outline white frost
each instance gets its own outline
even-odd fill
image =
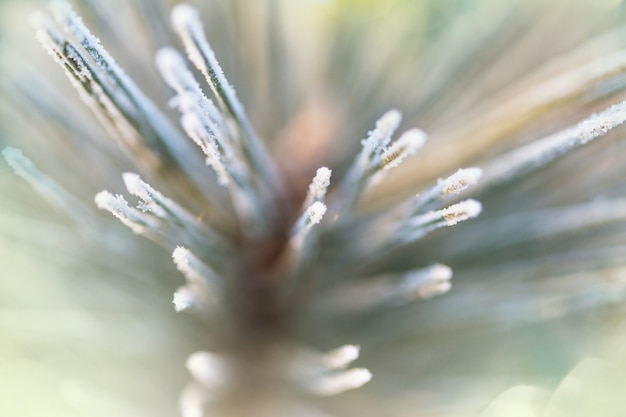
[[[398,128],[402,119],[402,115],[398,110],[392,109],[384,114],[376,123],[375,129],[370,133],[366,139],[362,141],[363,149],[366,155],[370,156],[378,149],[384,148],[390,141],[393,134]]]
[[[327,210],[327,208],[325,204],[319,201],[315,201],[307,210],[307,214],[311,223],[314,224],[319,224]]]
[[[358,359],[360,352],[360,346],[356,345],[344,345],[323,355],[323,361],[325,366],[329,369],[344,369],[357,359]]]
[[[467,189],[468,187],[477,183],[482,174],[482,170],[475,167],[473,168],[460,169],[455,173],[444,180],[440,180],[441,194],[444,195],[456,195]]]
[[[383,169],[386,170],[399,166],[406,158],[413,155],[423,146],[426,141],[427,136],[422,130],[415,128],[416,129],[411,129],[403,133],[398,140],[397,140],[388,147],[382,155]]]
[[[481,213],[482,209],[481,203],[472,199],[470,199],[453,205],[439,211],[439,215],[443,217],[449,226],[455,225],[462,221],[477,217]]]

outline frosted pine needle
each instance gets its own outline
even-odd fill
[[[362,282],[345,285],[323,294],[314,307],[319,314],[328,315],[332,317],[343,314],[361,314],[365,312],[381,309],[395,307],[422,299],[428,299],[448,292],[451,287],[452,270],[446,265],[436,264],[429,267],[407,272],[396,276],[388,276],[368,278]],[[349,299],[350,303],[345,302]]]
[[[251,169],[246,162],[240,155],[244,151],[228,130],[223,116],[203,93],[193,76],[187,69],[182,58],[175,50],[166,48],[157,52],[156,63],[164,79],[178,94],[174,99],[174,103],[181,113],[181,125],[189,137],[199,146],[206,157],[207,164],[215,171],[220,185],[228,187],[239,215],[246,224],[250,230],[261,228],[267,208],[267,203],[257,187],[261,185],[252,183],[250,176]]]
[[[313,227],[314,227],[320,223],[326,213],[327,209],[326,205],[320,201],[316,201],[306,208],[306,209],[302,214],[300,218],[296,223],[292,232],[291,243],[294,247],[299,248],[303,245],[305,240]]]
[[[227,359],[210,352],[200,351],[202,352],[196,352],[189,356],[186,363],[187,368],[196,381],[200,383],[207,389],[213,391],[223,388],[228,382],[230,371]]]
[[[282,185],[274,169],[274,165],[249,121],[232,87],[227,81],[214,53],[204,35],[201,21],[196,10],[189,5],[181,4],[174,8],[171,15],[172,24],[175,30],[181,38],[190,60],[204,76],[218,100],[223,110],[231,116],[239,128],[244,146],[243,150],[258,174],[267,182],[265,186],[274,193],[281,192]]]
[[[348,370],[326,376],[321,376],[311,382],[307,388],[311,393],[322,396],[326,396],[337,395],[346,391],[359,388],[371,380],[372,375],[367,369],[359,368],[353,368]]]
[[[322,359],[326,367],[330,369],[344,369],[353,362],[359,357],[360,347],[356,345],[345,345],[338,348],[323,355]]]
[[[366,139],[362,140],[362,149],[350,169],[346,177],[342,186],[342,195],[343,193],[341,212],[351,209],[359,197],[362,191],[368,184],[371,177],[380,167],[380,155],[385,151],[386,147],[391,140],[391,137],[398,128],[401,121],[401,113],[396,110],[391,110],[383,115],[376,123],[375,129],[370,132]]]
[[[98,208],[108,211],[116,217],[136,234],[143,235],[157,239],[156,235],[163,233],[160,227],[158,220],[154,217],[130,206],[122,195],[114,195],[107,191],[102,191],[95,196],[95,202]]]
[[[399,139],[385,149],[381,156],[383,170],[386,170],[397,167],[409,156],[414,155],[417,151],[424,143],[426,139],[424,132],[418,129],[412,129],[402,134]]]
[[[126,74],[113,58],[91,33],[66,1],[59,0],[51,3],[51,8],[58,21],[92,59],[95,65],[91,64],[72,41],[54,30],[53,24],[41,16],[34,21],[38,31],[38,37],[44,46],[67,71],[70,78],[81,95],[103,123],[119,133],[111,136],[125,139],[125,145],[138,161],[146,163],[153,168],[172,159],[198,184],[205,183],[193,162],[197,161],[177,131],[157,108]]]
[[[221,279],[206,265],[185,247],[179,246],[178,245],[172,254],[172,258],[178,270],[185,276],[189,283],[198,284],[204,283],[213,286],[221,286]]]
[[[593,115],[574,126],[534,142],[502,156],[491,163],[486,169],[487,176],[484,180],[488,184],[503,182],[532,171],[548,163],[556,158],[577,147],[584,145],[593,140],[604,135],[611,130],[623,124],[626,120],[626,101],[612,106],[599,113]]]
[[[186,284],[178,288],[174,295],[173,301],[176,311],[181,311],[186,310],[191,307],[211,311],[215,306],[220,306],[220,300],[224,295],[224,285],[221,278],[208,266],[186,248],[178,245],[172,254],[172,258],[178,270],[182,273],[186,280]]]
[[[311,206],[315,202],[323,202],[329,187],[331,178],[332,171],[326,167],[320,167],[316,172],[316,174],[311,183],[306,197],[303,204],[303,207],[307,207]]]
[[[43,198],[58,209],[71,215],[73,220],[85,227],[93,227],[94,225],[88,214],[88,209],[78,200],[52,179],[41,172],[30,159],[26,158],[20,150],[8,147],[2,150],[2,155],[13,170],[15,174],[23,179]]]

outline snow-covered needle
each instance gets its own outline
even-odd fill
[[[130,228],[134,233],[145,236],[160,242],[161,238],[157,236],[165,234],[164,233],[157,218],[150,214],[142,212],[142,211],[129,206],[128,203],[122,195],[114,195],[107,191],[102,191],[95,195],[96,206],[101,209],[108,211],[120,220],[124,224]]]
[[[390,244],[406,244],[416,241],[432,231],[442,227],[453,226],[460,222],[476,217],[482,212],[482,204],[474,199],[470,199],[454,204],[444,209],[432,211],[412,217],[401,223],[394,236],[391,237]]]
[[[243,144],[243,153],[254,169],[254,173],[260,176],[262,188],[279,197],[283,194],[283,185],[276,171],[276,167],[248,119],[234,89],[227,80],[204,34],[203,26],[196,9],[187,4],[181,4],[174,7],[171,16],[171,21],[174,29],[180,37],[184,45],[190,60],[204,76],[223,110],[233,119],[239,130]]]
[[[137,174],[131,173],[124,173],[122,176],[128,192],[141,200],[138,207],[142,211],[151,213],[155,216],[163,220],[174,228],[180,230],[181,234],[186,236],[199,247],[204,249],[208,248],[215,253],[220,253],[225,250],[229,250],[229,244],[219,235],[206,225],[200,224],[194,216],[174,201],[166,197],[161,193],[143,181]],[[217,256],[212,259],[217,261]]]
[[[428,299],[449,291],[451,287],[452,270],[447,265],[435,264],[428,267],[414,270],[395,275],[389,275],[364,279],[337,287],[322,294],[314,307],[320,314],[334,316],[347,313],[353,314],[367,312],[376,309],[394,307],[421,299]]]
[[[445,265],[439,264],[434,265],[420,270],[410,272],[402,276],[400,285],[402,293],[397,295],[407,301],[411,301],[416,298],[427,299],[446,293],[451,289],[451,279],[453,274],[451,268]]]
[[[317,229],[327,212],[327,207],[324,201],[326,193],[330,183],[331,170],[325,167],[318,169],[309,187],[300,215],[291,229],[289,241],[285,249],[285,270],[288,277],[280,295],[281,303],[288,303],[292,301],[300,283],[301,278],[305,275],[303,271],[318,249]]]
[[[415,154],[423,145],[426,141],[426,135],[421,129],[412,129],[405,132],[382,153],[381,158],[381,164],[384,171],[397,167],[408,157]]]
[[[348,370],[317,377],[313,379],[307,384],[306,389],[313,394],[323,396],[330,396],[339,394],[351,390],[359,388],[369,382],[372,378],[371,372],[365,368],[353,368]]]
[[[210,137],[210,141],[214,143],[228,160],[233,160],[235,143],[229,133],[223,116],[215,106],[212,101],[205,96],[192,74],[187,68],[181,55],[172,48],[163,48],[157,52],[155,60],[157,67],[166,83],[177,93],[176,97],[169,102],[181,112],[181,119],[188,115],[194,115],[199,121]],[[210,156],[206,143],[196,142],[207,156]]]
[[[330,369],[344,369],[353,362],[358,359],[360,352],[360,346],[356,345],[344,345],[340,347],[324,354],[321,358],[325,368]]]
[[[412,129],[405,132],[395,141],[389,145],[392,136],[399,127],[401,120],[401,114],[396,110],[391,110],[383,115],[376,124],[376,128],[362,142],[362,149],[349,171],[341,187],[342,198],[338,210],[339,214],[344,213],[355,205],[361,195],[368,187],[380,181],[389,170],[398,166],[408,157],[415,154],[423,145],[426,140],[426,135],[421,129]]]
[[[373,157],[376,153],[384,150],[391,140],[392,136],[398,128],[402,119],[402,115],[398,110],[392,109],[381,116],[376,123],[374,130],[369,133],[367,138],[362,141],[363,153],[369,158]]]
[[[344,345],[330,351],[322,353],[304,348],[297,348],[291,356],[287,373],[293,378],[301,381],[305,381],[313,376],[318,376],[333,371],[344,370],[355,361],[359,358],[361,346],[350,344]],[[283,356],[287,355],[291,352],[281,352]]]
[[[65,0],[54,0],[51,5],[52,12],[64,29],[78,41],[79,46],[54,30],[52,23],[41,17],[34,19],[38,32],[38,37],[46,49],[55,55],[58,63],[64,67],[69,77],[77,80],[72,82],[88,105],[104,125],[111,129],[113,138],[124,138],[134,157],[140,162],[149,161],[148,169],[154,169],[172,160],[201,190],[206,183],[199,167],[199,160],[181,135],[154,104],[139,88],[101,44],[99,39],[88,30],[82,20]],[[93,61],[93,66],[79,50],[81,47]]]
[[[478,201],[470,199],[453,205],[438,211],[435,213],[444,220],[447,226],[452,226],[458,223],[478,216],[482,210],[482,206]],[[416,220],[415,224],[423,224],[421,220]]]
[[[456,195],[465,190],[470,186],[476,184],[482,175],[482,170],[479,168],[467,168],[465,169],[461,169],[446,179],[439,181],[438,185],[441,189],[441,197],[451,196]]]
[[[232,250],[231,245],[209,227],[198,222],[196,218],[175,202],[162,194],[141,180],[138,175],[131,173],[124,173],[123,178],[129,192],[140,199],[138,208],[130,207],[122,195],[114,195],[107,191],[102,191],[96,195],[95,200],[97,207],[110,212],[137,234],[144,235],[171,250],[181,244],[186,245],[202,253],[217,271],[222,272],[227,268],[225,256]]]
[[[222,278],[218,276],[210,268],[188,249],[179,245],[172,253],[172,258],[177,268],[185,277],[189,283],[199,284],[204,283],[219,290],[223,285]]]
[[[163,162],[158,154],[155,143],[150,141],[152,136],[148,135],[144,137],[133,125],[128,99],[122,92],[115,93],[108,83],[101,79],[103,75],[72,42],[68,41],[54,26],[52,22],[42,14],[37,14],[31,19],[36,29],[36,37],[45,49],[63,69],[67,77],[83,101],[94,114],[116,142],[131,156],[136,160],[138,165],[147,170],[156,170]]]
[[[202,305],[201,297],[198,290],[189,285],[185,285],[178,288],[174,293],[172,301],[174,305],[175,311],[180,312],[184,311],[192,307],[200,308],[200,305]]]
[[[205,410],[213,398],[207,392],[199,383],[192,381],[186,385],[180,395],[179,406],[179,410],[181,417],[204,417],[205,413]]]
[[[371,376],[365,377],[364,371],[369,371],[357,368],[347,369],[351,364],[359,358],[360,352],[360,345],[344,345],[325,353],[314,352],[308,349],[297,349],[291,356],[286,370],[287,376],[308,391],[318,395],[331,395],[355,388],[367,382]],[[358,374],[363,378],[357,378]]]
[[[186,363],[187,368],[196,381],[203,385],[205,389],[214,392],[223,388],[229,381],[232,374],[228,359],[216,354],[204,351],[198,351],[189,356]]]
[[[176,311],[182,311],[192,307],[206,311],[210,311],[214,307],[221,304],[221,300],[224,294],[223,289],[223,280],[207,265],[195,256],[191,251],[184,247],[179,246],[172,252],[172,258],[178,270],[182,273],[186,280],[186,284],[178,288],[175,293],[173,301]]]
[[[85,227],[87,232],[91,231],[90,227],[94,227],[89,210],[82,203],[55,181],[40,171],[31,160],[24,156],[22,152],[18,149],[7,147],[2,150],[2,155],[7,162],[16,174],[23,179],[42,197],[61,211],[66,213],[73,221],[80,225]]]
[[[303,207],[308,207],[315,202],[320,202],[324,201],[330,182],[332,172],[329,168],[325,167],[320,167],[316,172],[316,174],[311,183],[309,187],[307,195],[303,204]]]
[[[222,146],[234,146],[234,139],[230,135],[223,115],[217,108],[211,100],[205,96],[200,86],[193,75],[188,69],[181,55],[176,49],[170,47],[166,47],[158,50],[155,59],[156,65],[166,83],[179,94],[169,102],[173,107],[177,108],[183,113],[190,111],[201,111],[202,115],[208,118],[207,123],[211,123],[216,131],[216,139],[222,139],[226,141]]]
[[[342,196],[337,211],[341,214],[345,213],[351,209],[357,201],[376,168],[378,164],[380,155],[384,152],[386,147],[391,140],[392,136],[399,126],[402,118],[400,112],[396,110],[390,110],[382,116],[376,123],[375,129],[370,132],[366,139],[362,140],[362,150],[356,158],[340,187]]]
[[[435,186],[420,194],[412,201],[408,203],[410,215],[416,215],[438,207],[444,202],[458,195],[478,182],[482,175],[482,169],[476,167],[460,169],[455,173],[444,179],[440,179]]]
[[[330,184],[331,170],[325,167],[321,167],[317,171],[309,187],[307,195],[304,202],[302,212],[292,228],[290,242],[290,246],[292,263],[300,263],[302,259],[295,261],[305,255],[301,253],[306,240],[312,228],[320,223],[327,211],[327,207],[324,201],[328,188]]]
[[[481,203],[471,198],[442,209],[434,210],[428,210],[422,213],[422,205],[415,206],[415,201],[409,202],[390,213],[384,213],[359,226],[350,236],[351,241],[356,253],[369,254],[366,259],[377,253],[380,258],[383,254],[410,244],[422,238],[433,231],[443,227],[453,226],[461,222],[477,217],[482,211]]]
[[[252,231],[267,223],[265,219],[273,214],[267,210],[276,210],[268,202],[258,184],[254,183],[251,173],[253,169],[242,156],[241,144],[229,132],[223,116],[210,100],[204,94],[178,52],[171,48],[163,48],[156,54],[156,63],[165,81],[177,94],[172,103],[181,113],[181,124],[186,133],[201,149],[206,157],[207,164],[212,167],[217,176],[219,184],[228,188],[237,211],[238,218],[247,226],[246,230]]]
[[[304,243],[311,230],[314,226],[319,224],[326,213],[327,209],[326,205],[320,201],[316,201],[309,206],[308,206],[297,222],[292,231],[291,244],[294,248],[300,249]]]
[[[626,100],[589,117],[576,125],[516,149],[497,158],[485,167],[485,177],[482,182],[481,186],[485,187],[508,181],[537,169],[573,149],[604,135],[613,129],[623,124],[626,120]]]

